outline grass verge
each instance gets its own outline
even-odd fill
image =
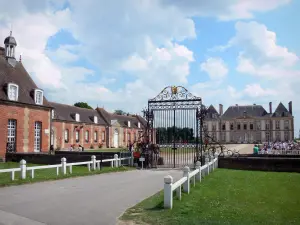
[[[191,193],[188,195],[183,193],[181,202],[174,197],[173,210],[167,210],[163,209],[163,193],[161,192],[147,199],[126,211],[121,218],[125,225],[127,221],[133,221],[137,224],[162,224],[166,225],[201,224],[219,225],[223,224],[234,225],[251,225],[266,224],[271,225],[296,224],[300,224],[300,174],[296,173],[286,173],[230,170],[221,169],[217,169],[200,183],[196,183],[196,187],[191,188]]]
[[[131,170],[134,168],[126,167],[113,168],[109,167],[104,167],[100,170],[92,171],[88,171],[88,170],[87,166],[73,166],[72,169],[72,174],[62,175],[60,170],[60,173],[58,177],[56,174],[56,168],[45,169],[35,170],[35,175],[34,179],[31,179],[31,173],[29,170],[27,173],[27,178],[23,180],[21,179],[20,178],[20,172],[15,172],[15,179],[13,182],[11,179],[11,173],[0,173],[0,187],[14,185],[19,185],[27,183],[32,183],[50,180],[56,180],[68,178],[81,176],[85,176],[99,174],[113,172],[118,172]],[[0,169],[16,168],[19,167],[19,163],[9,162],[5,163],[0,163]],[[32,164],[27,164],[28,167],[33,166],[38,166],[40,165]],[[69,172],[68,167],[67,170]]]

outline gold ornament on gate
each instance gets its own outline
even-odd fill
[[[172,86],[171,90],[173,95],[176,95],[177,93],[177,87],[176,86]]]

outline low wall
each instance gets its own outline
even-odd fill
[[[77,162],[90,161],[92,155],[95,155],[97,160],[101,160],[114,158],[114,154],[104,152],[101,154],[74,154],[77,152],[65,152],[65,154],[61,153],[53,155],[46,154],[40,153],[6,153],[6,161],[9,162],[20,162],[23,158],[27,163],[40,164],[51,165],[56,164],[60,164],[61,162],[61,158],[65,157],[67,160],[67,162]],[[110,166],[110,162],[104,162],[100,165],[105,166]],[[122,157],[128,157],[123,154]]]
[[[275,155],[273,158],[271,155],[267,156],[252,156],[252,155],[247,157],[243,156],[237,157],[219,157],[219,165],[218,163],[219,168],[235,169],[242,170],[255,170],[266,171],[287,172],[300,172],[300,157],[292,157],[280,156],[282,157]]]

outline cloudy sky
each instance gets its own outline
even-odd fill
[[[273,101],[273,111],[280,101],[287,107],[289,101],[293,101],[296,133],[298,137],[300,110],[299,97],[300,91],[300,44],[299,13],[300,1],[284,0],[122,0],[9,0],[0,0],[0,39],[4,40],[12,26],[13,34],[18,41],[17,55],[22,54],[23,63],[38,85],[45,90],[48,100],[71,104],[77,101],[84,101],[93,106],[103,106],[109,110],[119,109],[138,114],[147,103],[147,99],[154,97],[167,85],[182,85],[195,95],[202,97],[205,104],[213,104],[217,109],[220,102],[226,108],[230,105],[241,104],[262,104],[268,111],[268,103]]]

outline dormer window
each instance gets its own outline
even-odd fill
[[[131,124],[129,120],[128,123],[128,127],[131,127]]]
[[[39,105],[42,105],[43,103],[43,91],[38,89],[35,89],[34,94],[35,103]]]
[[[18,99],[18,95],[19,89],[18,85],[13,83],[9,83],[8,86],[7,92],[8,98],[10,101],[17,101]]]
[[[98,122],[98,117],[96,116],[94,116],[94,123],[97,124]]]
[[[76,112],[75,117],[76,122],[80,122],[80,115],[77,113]]]
[[[138,128],[141,128],[140,123],[139,121],[138,124]]]

